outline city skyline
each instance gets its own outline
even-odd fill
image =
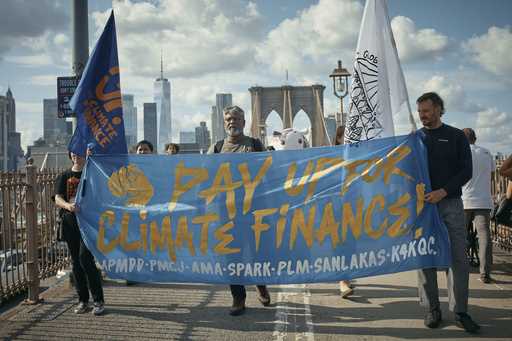
[[[251,113],[249,88],[254,85],[269,86],[322,84],[326,86],[324,117],[339,109],[339,101],[333,96],[329,76],[338,59],[351,71],[364,0],[284,1],[280,3],[243,1],[229,4],[214,0],[208,8],[203,1],[107,1],[89,0],[89,45],[92,50],[112,6],[116,14],[122,94],[134,94],[136,107],[141,111],[144,103],[153,101],[153,83],[161,68],[160,59],[163,50],[165,75],[172,83],[173,140],[177,140],[179,131],[192,129],[202,121],[209,122],[213,95],[217,93],[232,93],[234,104],[240,105],[246,112],[247,130]],[[437,91],[445,99],[447,110],[444,121],[460,128],[468,126],[476,130],[478,143],[494,152],[511,153],[512,149],[506,142],[512,130],[511,112],[507,102],[512,70],[508,57],[512,51],[512,20],[509,14],[512,10],[512,2],[501,0],[487,2],[475,0],[446,2],[435,0],[427,4],[402,0],[389,0],[388,5],[392,26],[413,107],[418,95],[427,90]],[[56,97],[56,77],[71,75],[71,54],[70,3],[62,0],[46,1],[43,11],[35,2],[21,3],[9,0],[2,2],[2,8],[13,19],[0,24],[0,93],[4,94],[10,86],[17,100],[18,131],[22,133],[22,145],[24,149],[43,134],[43,99]],[[22,25],[23,12],[38,11],[37,19]],[[142,115],[138,115],[138,126],[142,127]],[[469,21],[472,25],[459,25]]]
[[[128,149],[135,146],[137,142],[143,139],[148,139],[153,143],[156,139],[158,135],[157,117],[157,104],[153,102],[143,103],[143,110],[141,116],[144,124],[139,128],[137,121],[139,116],[137,108],[134,104],[134,95],[130,94],[122,94],[123,111],[125,124],[125,136]],[[58,117],[57,113],[58,109],[57,98],[43,98],[43,135],[26,146],[25,154],[30,154],[29,150],[40,147],[53,149],[55,146],[66,148],[72,135],[72,123],[69,119]],[[199,125],[190,130],[182,130],[178,132],[179,138],[170,142],[179,143],[197,143],[200,149],[207,149],[211,142],[210,132],[206,122],[202,121]],[[6,96],[2,96],[2,101],[6,101]],[[10,106],[15,107],[15,100]],[[12,98],[13,96],[12,92],[8,92]],[[13,121],[8,119],[8,124]],[[15,129],[14,126],[8,129]]]

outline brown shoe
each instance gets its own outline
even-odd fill
[[[242,299],[238,298],[233,298],[233,303],[229,311],[229,314],[232,316],[237,316],[242,315],[245,311],[245,298]]]
[[[269,293],[266,287],[267,286],[257,286],[258,295],[258,299],[263,306],[269,306],[271,302],[270,294]]]

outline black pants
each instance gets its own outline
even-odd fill
[[[246,293],[245,286],[241,285],[230,285],[231,292],[234,299],[244,299],[244,301],[246,297]],[[267,286],[261,285],[256,286],[259,288],[264,288]]]
[[[63,229],[63,238],[66,242],[71,256],[72,264],[72,270],[75,281],[77,293],[79,297],[79,302],[89,302],[89,288],[94,302],[104,302],[103,290],[101,282],[101,273],[97,268],[93,256],[86,246],[81,236],[75,214],[69,212],[65,212],[62,217]]]

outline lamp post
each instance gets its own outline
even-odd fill
[[[88,60],[89,54],[88,22],[88,0],[74,0],[72,3],[72,23],[73,39],[72,62],[72,67],[74,75],[79,79],[81,77]],[[77,119],[75,115],[72,119],[73,131],[75,131],[77,124]]]
[[[337,127],[345,124],[343,115],[343,99],[348,93],[348,79],[351,75],[346,69],[342,67],[342,63],[341,60],[338,60],[338,65],[329,76],[333,81],[333,89],[334,95],[340,99],[340,112],[336,114],[336,125]]]

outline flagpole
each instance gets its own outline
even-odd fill
[[[73,0],[72,7],[72,21],[73,39],[72,62],[72,69],[73,73],[76,77],[80,77],[88,60],[89,54],[88,22],[88,0]],[[73,128],[73,132],[75,131],[77,124],[77,119],[75,115],[72,119]]]
[[[411,132],[415,132],[417,130],[417,126],[413,116],[412,113],[410,102],[408,98],[407,99],[407,105],[409,113],[409,119],[411,126]]]

